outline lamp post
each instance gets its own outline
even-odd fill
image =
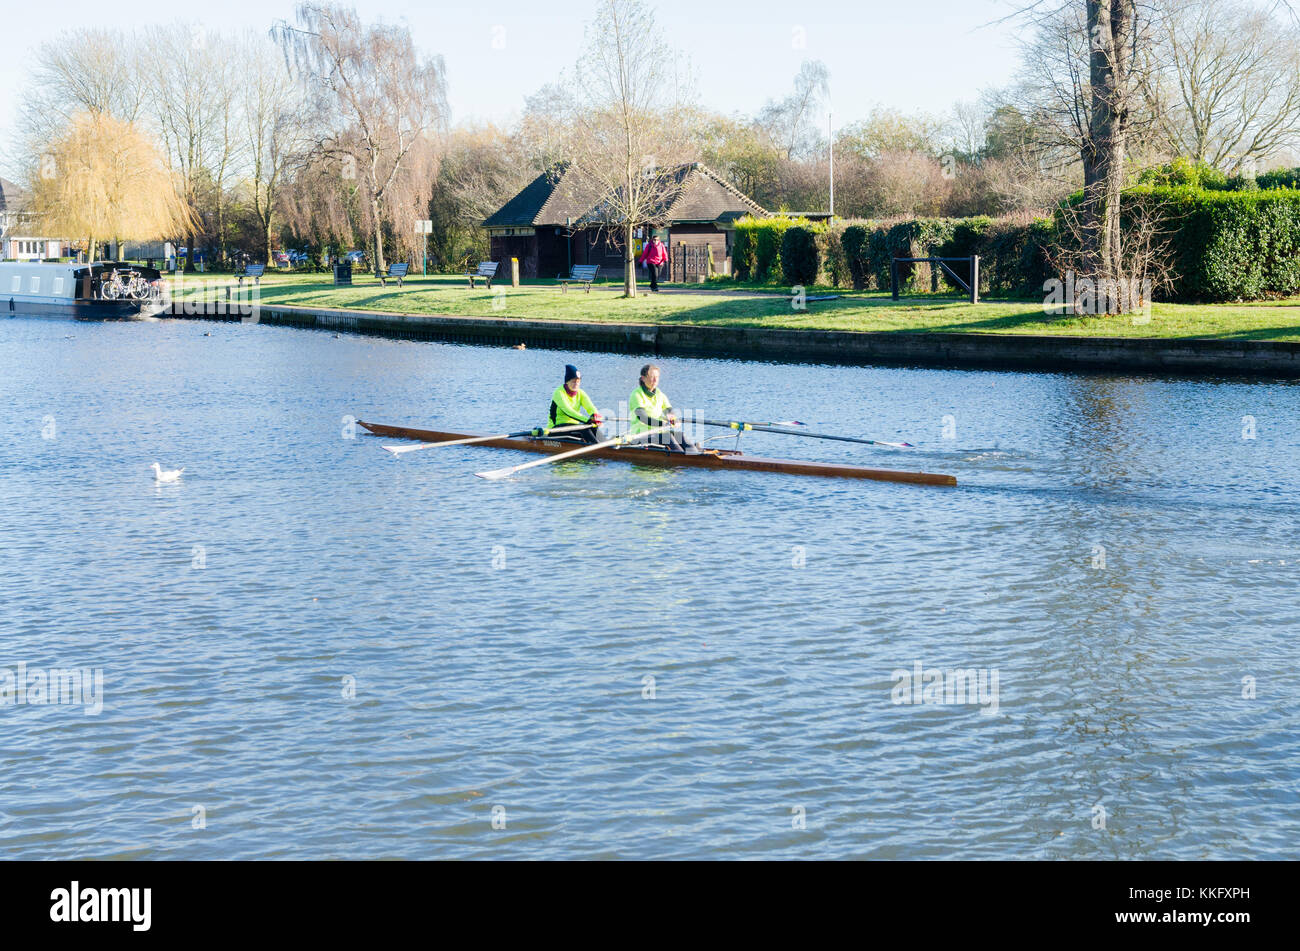
[[[830,222],[832,226],[834,222],[834,156],[833,127],[833,112],[828,110],[828,144],[829,166],[829,204]]]

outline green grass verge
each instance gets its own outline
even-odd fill
[[[563,295],[553,282],[526,282],[518,288],[498,284],[496,290],[469,289],[464,278],[443,275],[408,278],[401,289],[391,282],[386,289],[368,275],[354,275],[354,286],[335,289],[326,274],[266,274],[259,288],[262,303],[334,309],[355,309],[417,314],[562,320],[889,332],[966,332],[1164,338],[1168,337],[1300,341],[1300,298],[1281,301],[1205,305],[1155,304],[1148,320],[1131,317],[1049,317],[1039,301],[988,300],[976,305],[954,298],[912,297],[894,303],[887,294],[875,292],[828,291],[841,295],[837,300],[808,303],[805,311],[794,310],[788,297],[751,288],[723,289],[716,284],[675,286],[655,295],[640,287],[636,299],[623,299],[621,285],[604,284],[587,293],[573,287]],[[176,292],[181,299],[205,287],[234,285],[233,279],[221,276],[198,284],[191,276]]]

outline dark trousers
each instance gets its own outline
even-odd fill
[[[692,443],[688,441],[681,429],[671,429],[645,438],[638,441],[648,445],[656,445],[661,446],[671,451],[684,452],[689,448],[694,448]]]
[[[657,279],[659,266],[648,262],[646,264],[649,277],[651,291],[658,291],[658,283]]]
[[[583,444],[593,444],[600,441],[598,429],[593,429],[573,430],[568,432],[551,434],[548,438],[557,440],[568,441]],[[558,426],[580,425],[574,421],[553,424]]]

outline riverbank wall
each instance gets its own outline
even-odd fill
[[[1289,342],[1177,338],[1121,338],[977,333],[867,332],[731,327],[701,325],[609,323],[407,314],[259,304],[253,314],[222,313],[219,306],[188,308],[181,301],[172,305],[173,317],[237,321],[411,339],[491,345],[616,352],[662,356],[697,356],[790,362],[1058,371],[1124,372],[1157,375],[1217,375],[1300,378],[1300,344]]]

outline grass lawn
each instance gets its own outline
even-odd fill
[[[894,303],[886,293],[819,289],[808,292],[841,294],[837,300],[808,303],[804,311],[794,311],[789,297],[752,288],[723,289],[716,285],[674,285],[655,295],[639,285],[636,299],[623,299],[621,284],[594,287],[589,294],[574,288],[563,294],[553,282],[526,282],[517,289],[501,283],[493,290],[468,288],[465,278],[443,275],[408,278],[400,290],[392,281],[386,289],[367,274],[355,274],[353,287],[334,288],[327,274],[266,274],[259,290],[264,303],[335,309],[354,309],[420,314],[560,320],[898,332],[964,332],[1141,337],[1203,337],[1300,342],[1300,299],[1236,304],[1155,304],[1148,322],[1132,317],[1049,317],[1039,301],[989,300],[976,305],[954,298],[912,297]],[[176,296],[183,298],[196,290],[196,275],[188,277]],[[208,276],[204,286],[235,284],[229,276]]]

